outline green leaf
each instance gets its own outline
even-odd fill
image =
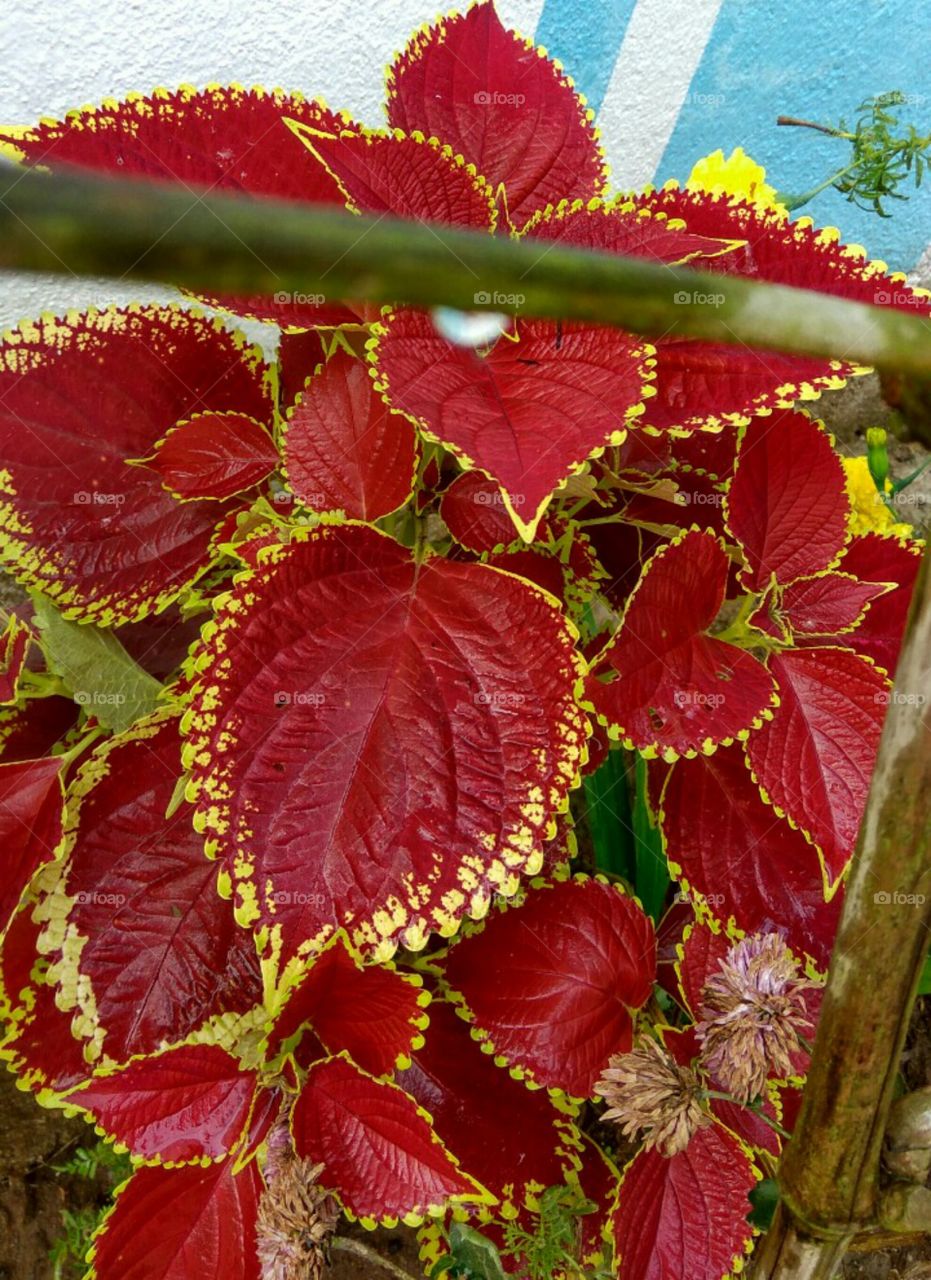
[[[46,597],[33,593],[36,621],[41,633],[41,642],[49,669],[59,676],[69,694],[89,715],[93,715],[107,729],[122,733],[137,720],[155,709],[162,685],[135,663],[112,632],[87,624],[80,624],[66,620]]]
[[[636,791],[633,809],[633,826],[635,846],[635,869],[634,882],[637,895],[640,899],[644,909],[654,920],[658,920],[662,914],[670,879],[661,835],[655,823],[649,804],[647,785],[647,763],[638,752],[636,760]]]
[[[633,881],[635,871],[633,833],[629,787],[623,751],[613,748],[598,769],[583,779],[586,815],[591,833],[596,869]]]
[[[748,1194],[748,1199],[753,1207],[751,1212],[747,1215],[747,1220],[754,1226],[763,1231],[768,1230],[772,1222],[780,1197],[780,1190],[778,1182],[770,1177],[758,1183]]]
[[[925,960],[924,965],[919,980],[917,991],[917,995],[931,995],[931,954]]]
[[[464,1280],[506,1280],[498,1249],[492,1242],[475,1229],[462,1223],[454,1222],[449,1229],[449,1241],[451,1260],[444,1259],[443,1264],[448,1272]]]

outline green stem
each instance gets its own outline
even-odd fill
[[[824,190],[832,186],[838,181],[859,166],[859,161],[854,161],[836,172],[803,194],[793,196],[782,192],[777,192],[776,199],[786,207],[789,212],[800,209]]]
[[[104,178],[75,171],[47,175],[4,165],[0,170],[0,269],[168,282],[213,295],[273,294],[277,291],[321,293],[327,298],[430,307],[442,304],[467,310],[492,309],[537,316],[585,320],[641,333],[693,338],[812,356],[839,356],[854,362],[931,378],[931,344],[925,318],[816,292],[610,254],[385,217],[367,217],[316,206],[233,195],[199,195],[177,185]]]

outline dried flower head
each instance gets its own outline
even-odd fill
[[[749,936],[731,947],[716,973],[709,977],[702,991],[701,1019],[695,1029],[703,1046],[702,1065],[716,1081],[741,1102],[748,1102],[762,1093],[768,1077],[791,1075],[793,1056],[803,1048],[800,1033],[812,1025],[805,1003],[805,992],[816,984],[801,976],[797,962],[778,933]]]
[[[696,1130],[712,1121],[701,1103],[701,1085],[692,1070],[678,1064],[657,1040],[644,1038],[632,1051],[612,1057],[595,1091],[610,1105],[602,1119],[620,1124],[624,1135],[630,1137],[641,1131],[645,1148],[657,1148],[668,1157],[684,1150]]]
[[[325,1246],[339,1219],[339,1206],[316,1182],[323,1167],[301,1159],[294,1153],[286,1125],[277,1125],[270,1135],[265,1170],[266,1189],[259,1204],[257,1220],[258,1253],[262,1280],[321,1280],[327,1265]]]

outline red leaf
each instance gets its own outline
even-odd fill
[[[409,133],[417,130],[448,144],[481,172],[495,189],[504,183],[510,219],[519,227],[535,212],[564,198],[589,198],[599,194],[607,180],[604,163],[596,142],[591,113],[556,66],[515,33],[503,28],[492,3],[479,3],[463,14],[444,19],[426,31],[417,33],[389,70],[387,111],[390,124]]]
[[[522,1206],[529,1186],[543,1188],[563,1182],[569,1158],[566,1117],[558,1112],[544,1090],[531,1091],[495,1065],[470,1036],[468,1027],[448,1003],[434,999],[430,1007],[431,1021],[425,1044],[414,1052],[412,1066],[398,1075],[398,1081],[432,1117],[435,1131],[461,1163],[462,1168],[502,1202]]]
[[[484,179],[469,169],[463,160],[435,139],[399,134],[360,133],[349,130],[333,133],[295,122],[291,129],[338,184],[351,211],[362,213],[384,213],[425,222],[445,223],[480,230],[493,228],[495,220],[493,192]]]
[[[358,964],[341,938],[337,937],[334,944],[323,951],[299,986],[294,990],[274,1027],[273,1043],[280,1046],[307,1023],[331,1055],[345,1049],[362,1069],[374,1075],[389,1074],[423,1038],[419,1033],[426,1020],[422,1006],[426,1000],[419,983],[385,967]]]
[[[326,359],[326,348],[319,332],[314,329],[294,332],[286,331],[281,334],[277,355],[277,367],[279,386],[279,406],[282,416],[293,404],[309,378]]]
[[[762,352],[734,345],[716,344],[690,339],[658,339],[655,343],[655,394],[647,401],[641,426],[664,432],[675,428],[695,431],[705,427],[726,428],[751,421],[753,416],[777,409],[787,409],[804,395],[814,398],[814,388],[843,386],[843,378],[825,361],[805,360],[770,351]],[[722,281],[720,297],[725,297],[726,281]],[[703,263],[713,270],[714,262]]]
[[[323,1164],[320,1183],[338,1194],[342,1203],[355,1216],[379,1220],[437,1212],[451,1200],[478,1200],[481,1194],[469,1178],[463,1175],[432,1129],[430,1119],[401,1088],[362,1073],[341,1056],[313,1066],[293,1109],[292,1124],[295,1147],[301,1157]]]
[[[75,725],[79,715],[79,709],[72,699],[57,695],[29,698],[16,707],[0,710],[0,757],[3,763],[31,760],[49,755],[54,747],[65,741]]]
[[[0,1016],[6,1024],[2,1045],[3,1055],[24,1086],[36,1093],[49,1089],[59,1093],[87,1078],[89,1069],[83,1055],[83,1045],[72,1035],[71,1016],[58,1009],[55,986],[49,984],[43,968],[37,968],[40,926],[32,921],[32,906],[26,906],[14,916],[5,935],[0,941]]]
[[[738,928],[747,933],[779,931],[797,954],[808,953],[822,970],[827,968],[843,895],[837,894],[829,904],[824,902],[821,871],[817,856],[802,834],[777,817],[762,801],[746,767],[740,746],[719,749],[714,755],[676,762],[663,793],[661,821],[667,857],[693,897],[721,921],[732,917]]]
[[[701,260],[714,258],[733,251],[737,242],[702,236],[688,230],[679,222],[671,224],[665,217],[648,217],[648,211],[635,209],[623,195],[607,205],[599,202],[569,203],[563,201],[535,216],[525,229],[526,234],[535,238],[556,241],[563,245],[650,259],[671,264],[707,265]]]
[[[861,623],[873,601],[891,589],[891,584],[863,582],[847,573],[839,572],[798,579],[783,590],[779,611],[795,634],[829,636],[853,631]]]
[[[145,464],[159,474],[166,490],[183,501],[194,499],[225,499],[257,485],[278,465],[278,452],[265,425],[244,414],[204,412],[196,414],[172,428],[157,444],[154,456]]]
[[[133,93],[123,101],[69,113],[62,121],[44,121],[24,132],[0,130],[0,140],[22,153],[27,163],[51,167],[60,164],[77,164],[117,175],[149,178],[199,187],[314,202],[343,203],[336,183],[318,166],[308,163],[305,150],[287,127],[287,119],[329,129],[341,127],[345,121],[318,102],[277,90],[267,94],[263,89],[214,86],[200,91],[185,86],[172,94],[159,89],[149,98]]]
[[[885,678],[870,662],[839,646],[788,651],[773,655],[769,666],[778,683],[780,704],[771,721],[750,737],[747,747],[747,760],[768,801],[810,836],[823,853],[827,887],[836,883],[852,854],[865,804],[889,695]]]
[[[299,94],[218,86],[199,91],[188,86],[171,93],[160,90],[148,98],[132,93],[123,102],[72,112],[61,122],[43,122],[21,135],[0,130],[0,144],[8,143],[32,165],[76,164],[114,174],[172,182],[180,186],[342,206],[344,199],[335,180],[311,158],[286,124],[287,120],[325,129],[341,129],[348,122],[318,101],[308,101]],[[276,297],[205,299],[237,312],[289,325],[344,323],[352,315],[339,303],[312,304]]]
[[[256,353],[243,351],[237,338],[214,322],[176,307],[149,307],[86,314],[68,321],[44,320],[9,333],[0,347],[0,445],[9,477],[0,494],[0,532],[4,557],[19,580],[48,594],[66,615],[105,623],[135,619],[168,603],[208,566],[215,530],[230,507],[196,503],[180,505],[164,491],[157,475],[124,460],[144,456],[169,427],[195,412],[232,410],[268,421],[272,411],[264,366]]]
[[[698,1130],[684,1151],[668,1159],[655,1150],[640,1152],[625,1171],[613,1225],[617,1260],[626,1280],[718,1280],[739,1265],[754,1235],[745,1217],[751,1209],[747,1197],[757,1181],[752,1165],[737,1141],[717,1125]]]
[[[706,634],[724,600],[729,558],[715,536],[692,529],[658,551],[645,568],[638,587],[628,602],[620,628],[591,667],[606,662],[618,675],[610,685],[589,680],[588,691],[600,719],[630,747],[672,758],[677,754],[694,754],[747,732],[772,702],[773,678],[753,656]]]
[[[928,301],[905,285],[902,277],[889,277],[882,263],[867,261],[862,247],[842,244],[838,232],[832,228],[818,229],[807,216],[791,221],[775,212],[725,195],[716,198],[697,190],[680,190],[672,183],[633,198],[639,207],[684,220],[689,230],[700,235],[743,241],[734,251],[716,259],[711,268],[725,274],[737,274],[850,298],[914,314],[928,311]]]
[[[773,577],[782,584],[823,571],[837,558],[844,544],[849,506],[841,463],[822,427],[800,412],[788,411],[752,420],[740,442],[736,471],[728,493],[727,526],[742,546],[748,567],[742,575],[748,589],[756,592],[767,587]]]
[[[417,566],[406,550],[367,527],[351,526],[292,531],[291,545],[261,550],[256,572],[242,579],[220,608],[196,661],[202,675],[186,725],[189,741],[186,753],[209,843],[238,883],[241,917],[281,942],[281,960],[312,953],[342,923],[356,944],[385,958],[399,941],[419,949],[432,928],[451,934],[465,913],[482,914],[493,892],[515,892],[520,869],[538,870],[545,840],[580,764],[587,727],[572,695],[579,665],[569,632],[550,598],[512,577],[486,567],[433,559]]]
[[[597,449],[621,441],[626,424],[638,408],[647,374],[646,349],[624,333],[581,323],[520,320],[485,353],[451,345],[436,331],[428,314],[402,308],[381,325],[374,356],[383,388],[391,404],[416,419],[424,430],[498,483],[518,531],[529,542],[553,491]]]
[[[503,496],[498,486],[479,471],[466,471],[456,477],[443,494],[440,506],[440,513],[452,536],[464,549],[478,554],[502,548],[515,541],[516,530],[504,504]]]
[[[181,1045],[154,1056],[137,1060],[114,1074],[97,1076],[68,1099],[90,1112],[105,1131],[141,1159],[181,1163],[205,1158],[215,1160],[226,1156],[241,1135],[248,1120],[257,1082],[256,1072],[242,1070],[237,1061],[217,1045]]]
[[[260,1280],[256,1243],[256,1216],[263,1183],[254,1160],[236,1174],[232,1160],[206,1167],[192,1166],[179,1169],[140,1167],[118,1193],[115,1204],[105,1218],[102,1233],[95,1238],[92,1252],[94,1280],[211,1280]]]
[[[520,1066],[534,1082],[580,1097],[589,1097],[610,1056],[630,1050],[632,1039],[631,1010],[641,1007],[651,995],[656,967],[656,944],[652,924],[637,904],[614,887],[597,881],[568,882],[532,893],[519,909],[511,908],[488,919],[481,933],[454,946],[445,964],[445,979],[462,997],[480,1032],[512,1066]]]
[[[389,411],[373,388],[366,363],[339,349],[309,380],[288,414],[283,446],[287,481],[296,496],[313,510],[343,510],[347,516],[371,522],[397,509],[409,499],[414,482],[418,452],[415,431],[406,417]]]
[[[702,921],[696,921],[685,933],[681,955],[677,968],[680,987],[687,1011],[697,1020],[700,1016],[703,1005],[702,992],[709,976],[718,970],[721,962],[725,960],[733,941],[726,934]]]
[[[245,1012],[262,999],[258,965],[251,936],[235,924],[230,906],[217,893],[217,870],[203,856],[202,840],[192,828],[190,808],[184,804],[170,820],[164,817],[181,771],[177,720],[162,713],[105,742],[81,770],[70,793],[73,808],[71,845],[56,894],[63,894],[63,924],[68,955],[76,957],[77,973],[69,967],[62,983],[92,1020],[85,1033],[114,1060],[121,1061],[181,1040],[210,1016],[224,1011]]]
[[[5,931],[21,898],[37,870],[54,857],[62,836],[63,792],[61,777],[63,758],[51,758],[0,764],[0,898],[0,937]]]
[[[715,198],[701,192],[679,190],[671,185],[635,198],[639,207],[684,219],[688,229],[696,234],[744,241],[743,245],[706,263],[709,270],[737,274],[851,298],[917,314],[927,313],[927,302],[885,271],[884,264],[868,263],[859,247],[841,245],[836,231],[815,229],[808,217],[793,221],[726,196]],[[801,398],[815,398],[823,389],[836,388],[855,369],[839,361],[815,360],[686,340],[657,342],[657,395],[647,406],[646,421],[659,428],[741,421],[768,408],[787,408]],[[727,280],[722,278],[722,295],[726,292]]]
[[[840,569],[855,576],[862,582],[897,582],[897,588],[873,601],[869,611],[852,634],[844,637],[842,643],[877,662],[890,676],[894,674],[911,597],[920,564],[920,543],[903,543],[876,533],[871,533],[851,539],[840,565]]]

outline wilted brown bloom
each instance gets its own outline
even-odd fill
[[[316,1184],[322,1167],[301,1159],[294,1153],[286,1125],[278,1125],[269,1137],[267,1162],[264,1170],[266,1188],[259,1205],[257,1220],[258,1251],[262,1280],[321,1280],[326,1266],[325,1246],[339,1219],[339,1210],[335,1201]]]
[[[595,1090],[610,1106],[602,1119],[618,1123],[627,1137],[642,1132],[645,1149],[656,1148],[669,1157],[682,1151],[698,1128],[710,1123],[711,1118],[701,1104],[701,1086],[694,1072],[676,1063],[663,1046],[653,1039],[644,1038],[631,1052],[613,1056]]]
[[[703,1046],[702,1065],[722,1087],[742,1102],[748,1102],[762,1093],[768,1076],[782,1077],[792,1073],[792,1056],[803,1048],[799,1033],[812,1025],[805,1006],[805,991],[816,985],[800,975],[798,964],[778,933],[748,937],[731,947],[718,972],[709,977],[702,991],[701,1019],[696,1029]]]

